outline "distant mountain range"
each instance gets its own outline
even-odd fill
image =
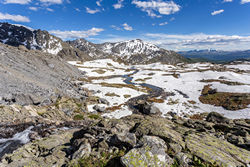
[[[30,28],[19,25],[15,25],[7,23],[0,23],[0,42],[13,46],[17,46],[22,45],[26,46],[26,48],[34,50],[40,50],[47,53],[58,55],[63,58],[67,60],[86,60],[106,58],[111,58],[115,60],[129,64],[144,64],[158,62],[166,63],[170,64],[174,64],[187,61],[187,59],[177,53],[173,51],[169,51],[158,47],[158,46],[145,42],[139,39],[133,40],[114,43],[110,43],[96,44],[90,42],[84,39],[79,39],[72,41],[66,41],[66,42],[61,39],[50,34],[49,32],[40,30],[34,30]]]
[[[238,51],[226,51],[208,50],[190,50],[192,51],[188,51],[178,52],[178,53],[185,57],[190,59],[194,61],[208,61],[220,63],[233,61],[238,60],[250,60],[250,50]]]

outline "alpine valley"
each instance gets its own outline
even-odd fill
[[[250,71],[249,52],[245,51],[230,52],[206,50],[201,51],[177,52],[161,48],[153,44],[137,39],[112,43],[95,44],[84,39],[65,41],[43,30],[36,30],[24,26],[0,22],[0,167],[140,167],[144,166],[149,167],[231,167],[250,166]],[[214,55],[215,60],[207,61],[207,55]],[[224,59],[219,56],[229,56]]]

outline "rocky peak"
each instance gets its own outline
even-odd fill
[[[121,55],[122,56],[128,56],[136,54],[150,54],[154,52],[159,51],[160,49],[159,47],[153,44],[145,42],[139,39],[137,39],[133,40],[126,41],[115,43],[113,49],[112,47],[113,52],[114,52]]]
[[[27,47],[28,49],[37,50],[41,50],[47,53],[56,54],[58,54],[62,49],[62,40],[50,34],[46,31],[38,30],[34,30],[30,28],[21,25],[17,25],[6,23],[0,23],[0,42],[10,45],[15,46],[23,45]]]

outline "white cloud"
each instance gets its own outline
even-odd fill
[[[223,2],[232,2],[234,0],[223,0]]]
[[[85,31],[86,30],[78,31],[66,31],[54,30],[50,31],[50,33],[63,39],[71,39],[82,38],[86,38],[91,36],[95,36],[99,34],[101,32],[105,30],[101,28],[95,28],[95,27],[90,29]]]
[[[75,8],[76,11],[79,12],[81,11],[79,8]]]
[[[13,15],[6,13],[5,14],[0,12],[0,20],[11,20],[17,22],[30,22],[30,19],[28,17],[19,15]]]
[[[100,12],[100,10],[98,9],[93,10],[87,7],[86,8],[86,12],[90,14],[94,14]]]
[[[97,1],[96,2],[97,6],[101,7],[102,6],[101,3],[103,0],[99,0]]]
[[[110,26],[110,27],[118,31],[122,30],[120,27],[113,25]]]
[[[210,14],[214,16],[215,15],[217,15],[223,13],[225,11],[223,9],[215,11],[214,11]]]
[[[27,4],[31,2],[31,0],[5,0],[4,3],[5,4],[23,4],[21,5]]]
[[[62,4],[63,2],[63,0],[40,0],[40,2],[48,4]]]
[[[164,22],[159,24],[161,26],[163,26],[168,24],[168,22]]]
[[[121,26],[123,26],[124,30],[131,31],[134,29],[126,23],[125,23]]]
[[[50,12],[54,12],[54,10],[50,8],[46,8],[46,10]]]
[[[36,7],[29,7],[29,9],[34,11],[38,11],[38,8]]]
[[[179,11],[181,7],[174,2],[172,1],[153,0],[149,1],[145,1],[133,0],[132,3],[133,4],[135,4],[139,9],[140,7],[142,11],[147,12],[147,14],[151,17],[161,17],[161,15],[168,15],[173,14]],[[160,13],[158,14],[154,13],[156,12]]]
[[[116,9],[119,9],[123,7],[123,4],[122,4],[124,0],[118,0],[118,2],[112,6]]]
[[[241,4],[250,3],[250,0],[241,0]]]
[[[242,36],[234,35],[230,36],[224,35],[210,35],[201,33],[197,34],[193,34],[183,35],[177,34],[173,35],[169,34],[155,34],[149,33],[144,35],[144,39],[160,46],[167,49],[178,50],[182,50],[203,49],[209,49],[209,48],[221,50],[243,50],[250,49],[250,36]]]

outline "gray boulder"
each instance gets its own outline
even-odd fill
[[[156,167],[160,167],[171,166],[173,163],[173,159],[166,154],[167,146],[166,146],[164,141],[158,137],[152,136],[143,136],[143,137],[139,143],[140,143],[141,147],[132,149],[125,155],[121,158],[121,163],[126,167],[145,166]]]

